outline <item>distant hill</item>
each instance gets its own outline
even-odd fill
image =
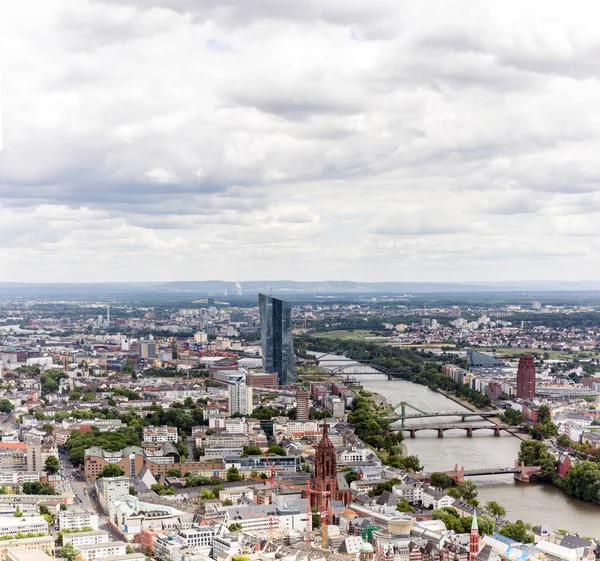
[[[277,295],[330,295],[387,294],[392,295],[436,293],[441,294],[466,294],[525,292],[577,292],[600,291],[600,281],[519,281],[456,283],[434,282],[365,282],[343,281],[316,281],[304,282],[285,280],[239,281],[245,296],[254,295],[259,292],[267,293],[271,291]],[[209,296],[221,297],[225,295],[235,296],[236,283],[222,280],[194,281],[109,283],[0,283],[0,298],[47,299],[130,299],[167,298],[171,300],[192,300]]]

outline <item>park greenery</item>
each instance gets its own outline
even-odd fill
[[[558,478],[555,469],[556,458],[548,451],[544,443],[532,440],[521,443],[518,459],[519,462],[529,466],[542,466],[541,478],[552,483],[572,496],[583,500],[600,503],[600,466],[598,461],[585,460],[574,464],[563,479]]]
[[[22,490],[23,494],[36,495],[52,495],[56,494],[53,489],[50,485],[46,483],[36,482],[27,482],[22,484]]]
[[[531,525],[525,523],[521,520],[518,520],[514,523],[503,526],[499,531],[500,534],[515,541],[523,543],[530,543],[534,541],[533,535],[531,532]]]
[[[113,452],[119,451],[129,446],[140,446],[141,440],[139,432],[132,428],[121,428],[114,432],[101,432],[97,429],[94,426],[90,432],[81,432],[74,430],[65,445],[68,452],[70,462],[75,466],[81,466],[84,462],[84,455],[85,449],[92,447],[98,447],[106,451]]]
[[[448,530],[452,530],[458,533],[466,533],[470,532],[473,516],[460,516],[454,508],[450,507],[443,507],[432,511],[432,515],[433,519],[439,520],[443,521]],[[478,525],[480,534],[487,535],[493,535],[494,531],[494,520],[487,516],[483,515],[478,517]]]

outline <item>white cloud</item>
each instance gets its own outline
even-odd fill
[[[520,2],[407,0],[300,0],[291,3],[278,0],[110,0],[26,0],[1,4],[4,150],[0,152],[0,267],[6,280],[90,280],[201,279],[218,269],[224,278],[268,278],[387,280],[439,280],[545,278],[599,278],[597,215],[600,210],[600,42],[595,25],[600,7],[588,0],[570,6],[556,0]]]

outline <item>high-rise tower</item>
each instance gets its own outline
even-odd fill
[[[527,399],[535,397],[535,382],[536,384],[535,375],[536,377],[534,358],[532,355],[522,355],[519,360],[517,375],[517,398]]]
[[[476,558],[479,552],[479,547],[480,543],[476,511],[474,509],[473,515],[470,535],[469,546],[469,561],[475,561]]]
[[[271,373],[278,372],[279,385],[289,385],[295,383],[296,379],[292,333],[291,304],[268,295],[259,294],[259,307],[261,326],[261,343],[263,358],[264,373]]]

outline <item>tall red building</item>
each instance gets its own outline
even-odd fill
[[[480,541],[479,537],[478,526],[476,511],[474,511],[472,521],[469,544],[469,561],[475,561],[476,558],[479,552]]]
[[[315,507],[324,516],[326,512],[331,522],[331,515],[329,506],[331,501],[340,500],[346,505],[351,501],[351,493],[348,491],[340,491],[339,489],[336,456],[335,449],[328,435],[328,426],[326,421],[323,426],[322,438],[316,449],[314,469],[311,479],[311,488],[313,491],[310,498],[311,502],[311,507]]]
[[[534,357],[531,355],[522,355],[519,360],[517,375],[517,398],[527,399],[535,397],[535,366]]]

